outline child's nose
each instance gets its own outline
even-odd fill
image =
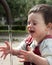
[[[26,27],[29,29],[33,27],[33,24],[31,24]]]
[[[30,25],[29,23],[29,27],[32,27],[33,26],[32,22]]]

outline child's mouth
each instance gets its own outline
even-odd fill
[[[31,30],[28,32],[33,33],[36,31]]]

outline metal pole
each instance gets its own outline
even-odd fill
[[[10,47],[10,51],[12,47],[12,31],[11,33],[12,27],[12,22],[13,22],[10,9],[8,3],[7,4],[6,0],[0,0],[1,5],[3,6],[6,13],[8,26],[9,36],[9,40],[11,48]],[[10,56],[10,65],[13,65],[13,59],[11,53]]]
[[[11,29],[12,31],[12,25],[8,25],[9,37],[10,47],[10,51],[12,47],[12,34]],[[10,65],[13,65],[13,58],[11,54],[10,55]]]

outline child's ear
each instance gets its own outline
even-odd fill
[[[47,27],[48,29],[52,29],[52,23],[48,23]]]

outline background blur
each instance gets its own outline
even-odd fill
[[[9,41],[9,36],[11,31],[12,35],[12,47],[17,47],[20,43],[22,40],[26,38],[28,34],[26,29],[27,21],[28,12],[30,8],[37,4],[47,4],[45,3],[52,5],[52,0],[6,0],[8,4],[11,11],[13,21],[12,25],[12,29],[10,30],[7,28],[9,27],[7,19],[6,13],[2,5],[1,4],[0,2],[0,46],[5,46],[4,41],[7,41],[5,40]],[[2,60],[0,57],[0,65],[11,65],[10,56],[9,54],[5,60]],[[22,65],[24,64],[19,62],[19,58],[18,58],[14,56],[12,56],[12,59],[13,65]],[[0,54],[1,56],[1,52]]]

